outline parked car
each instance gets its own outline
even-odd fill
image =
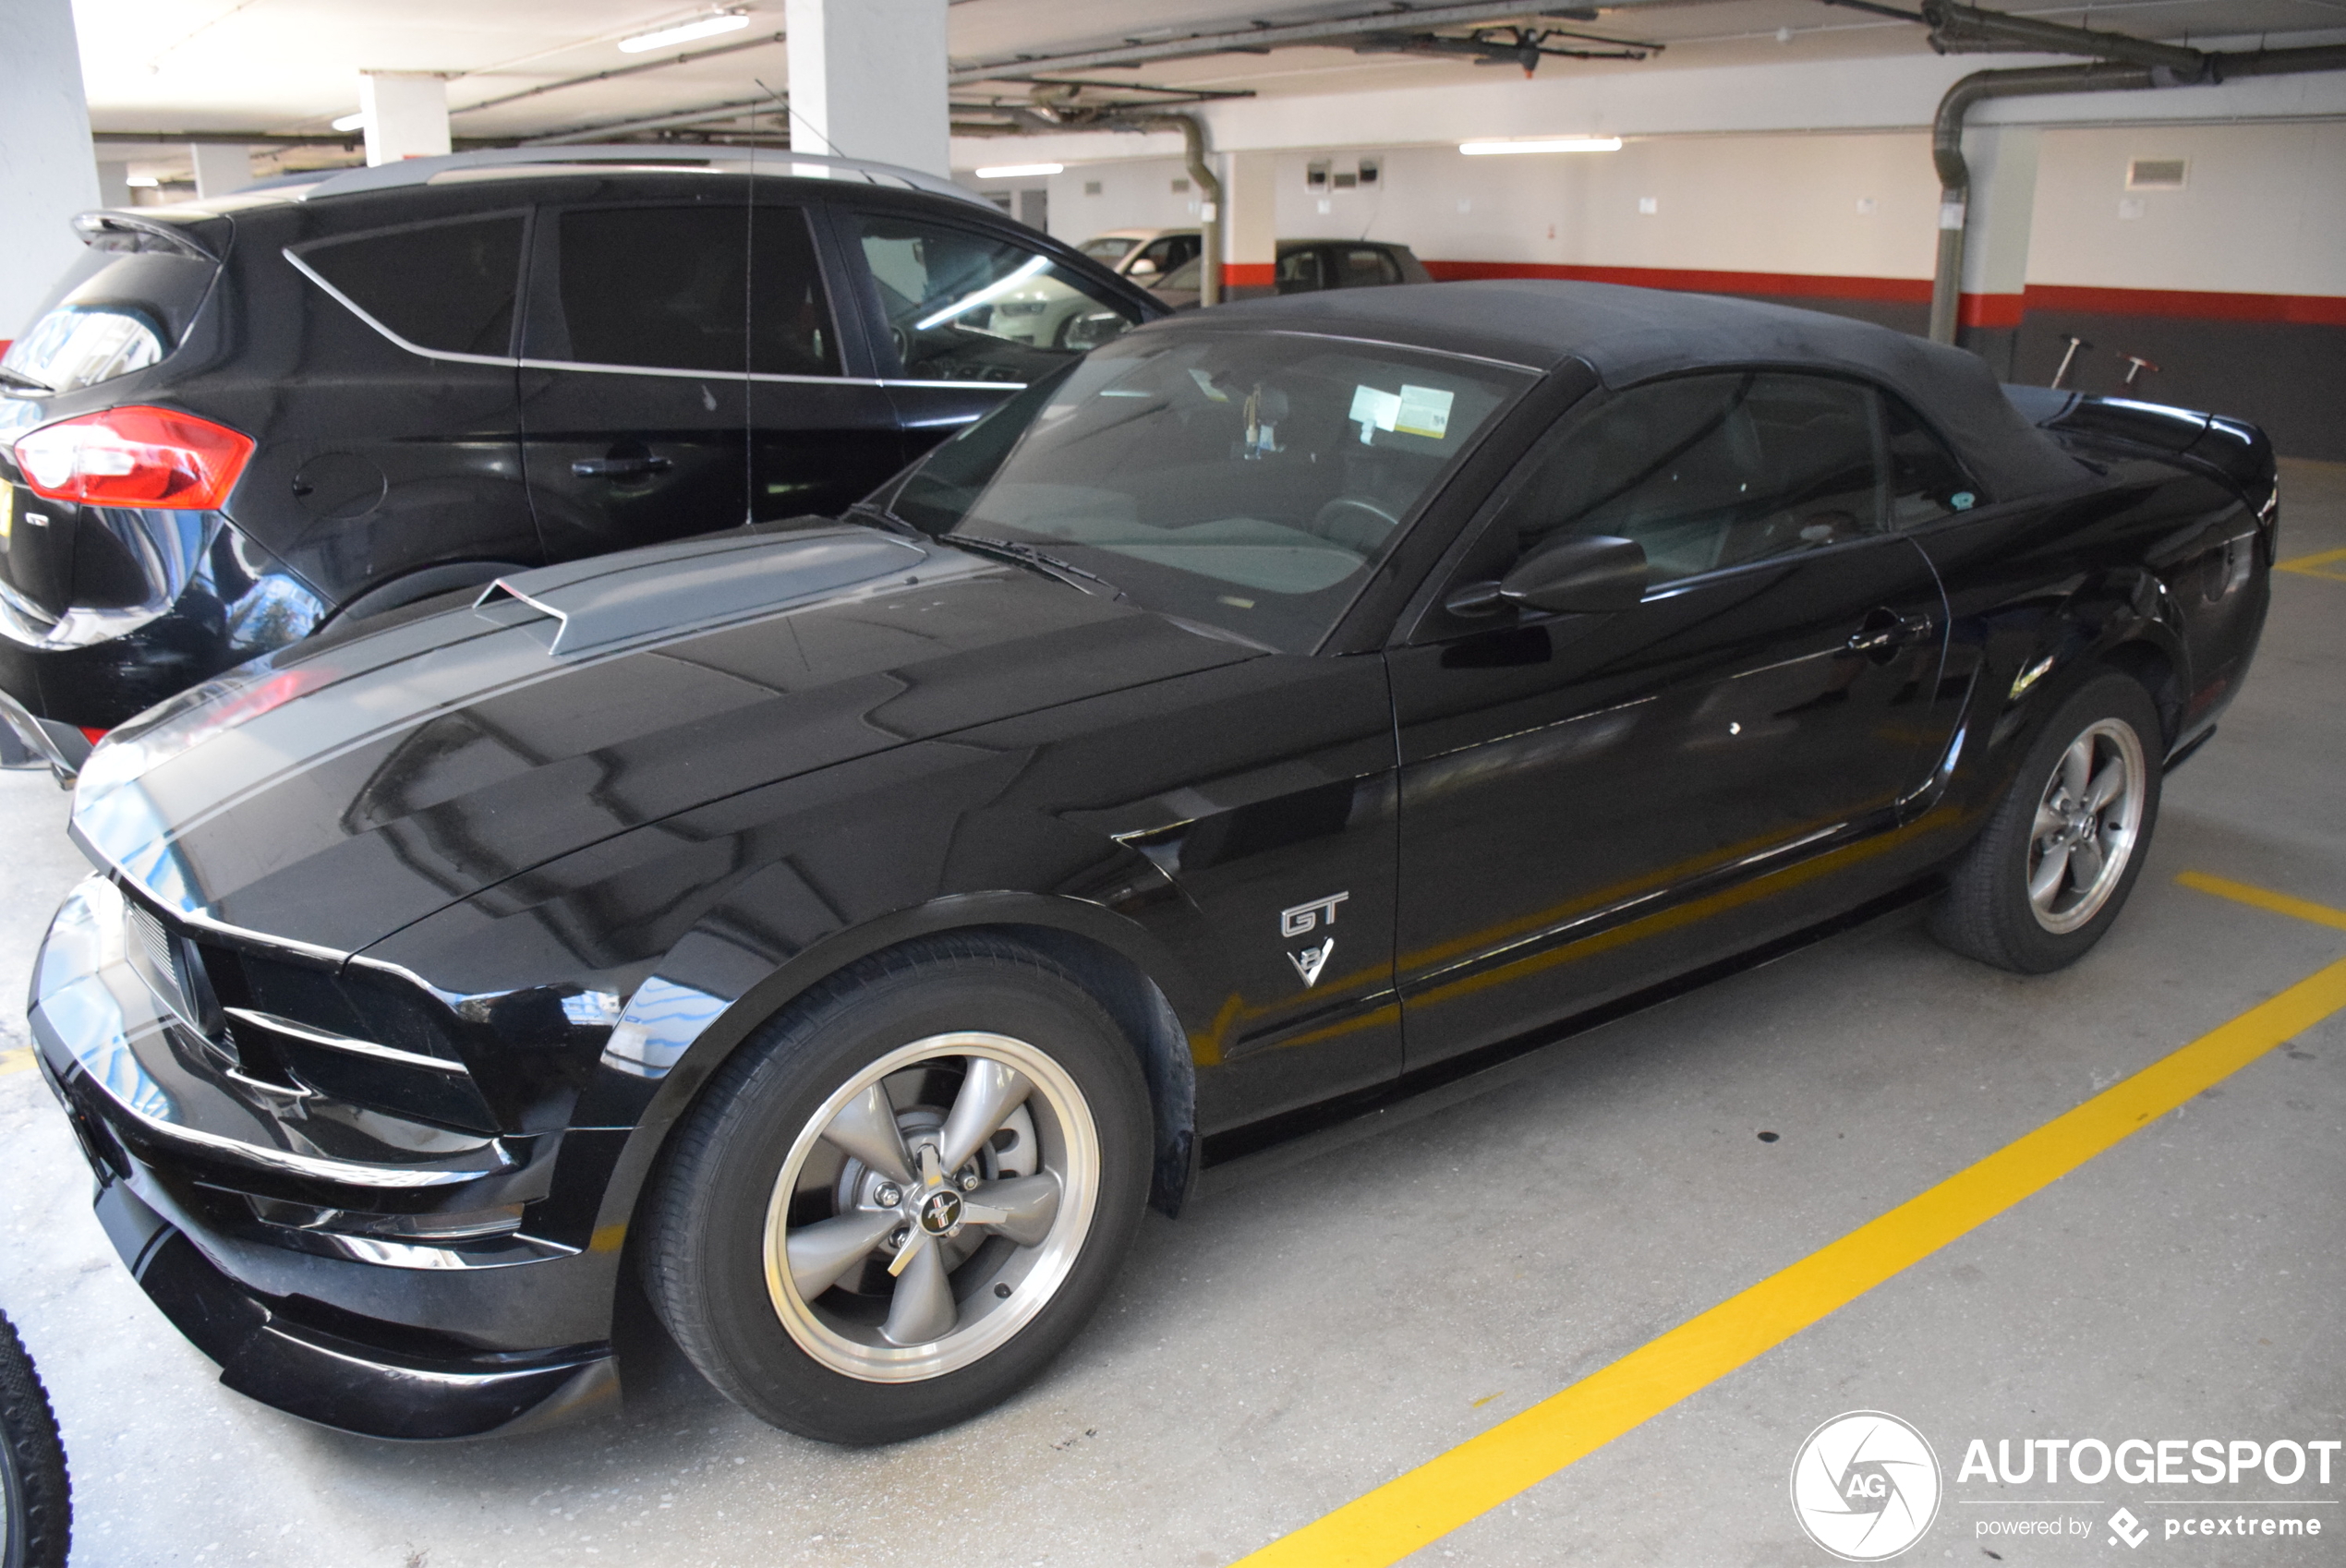
[[[461,1436],[549,1418],[610,1388],[623,1280],[718,1388],[768,1422],[828,1440],[897,1439],[970,1416],[1034,1377],[1099,1303],[1148,1201],[1177,1212],[1197,1170],[1331,1105],[1359,1109],[1902,890],[1945,880],[1935,928],[1962,952],[2020,972],[2071,963],[2109,930],[2143,864],[2163,775],[2205,741],[2245,676],[2265,618],[2277,525],[2272,453],[2254,428],[2198,414],[2056,393],[2024,416],[1974,356],[1855,321],[1744,302],[1580,283],[1502,282],[1271,298],[1144,326],[1033,385],[833,525],[760,527],[506,575],[482,600],[302,642],[117,729],[82,770],[73,827],[103,867],[66,899],[40,954],[30,1017],[42,1069],[85,1140],[106,1229],[151,1297],[242,1392],[320,1422],[389,1437]]]
[[[1086,345],[1161,310],[1138,290],[948,181],[874,164],[622,148],[549,148],[417,160],[191,205],[87,214],[78,224],[91,248],[0,367],[0,731],[69,774],[93,735],[195,682],[329,624],[518,570],[752,521],[842,509],[937,440]],[[1082,325],[1038,340],[1021,328],[1031,308]]]
[[[1086,241],[1080,247],[1085,255],[1144,287],[1165,278],[1200,254],[1203,248],[1202,229],[1191,228],[1136,228],[1107,231]]]
[[[1282,295],[1433,281],[1409,247],[1395,242],[1299,239],[1276,242],[1274,292]],[[1195,308],[1200,295],[1202,262],[1195,256],[1147,287],[1157,299],[1177,310]]]

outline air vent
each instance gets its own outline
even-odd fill
[[[2183,189],[2186,183],[2187,159],[2141,159],[2130,160],[2126,185],[2128,189]]]

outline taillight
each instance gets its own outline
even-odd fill
[[[128,405],[61,421],[33,430],[14,443],[18,466],[30,488],[48,499],[91,504],[150,508],[208,510],[222,506],[255,446],[253,440],[236,431],[189,415],[142,405]]]

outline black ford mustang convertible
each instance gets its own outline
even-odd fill
[[[1020,393],[840,520],[767,525],[521,573],[301,644],[149,711],[96,748],[79,781],[73,831],[102,869],[65,902],[40,957],[30,1012],[42,1062],[100,1176],[99,1212],[141,1285],[240,1391],[318,1421],[387,1437],[461,1436],[542,1422],[609,1392],[643,1306],[730,1397],[780,1427],[845,1441],[912,1435],[981,1410],[1034,1375],[1102,1298],[1145,1204],[1177,1208],[1199,1167],[1313,1105],[1363,1104],[1916,887],[1941,886],[1935,929],[1957,949],[2023,972],[2071,962],[2108,929],[2142,865],[2164,772],[2209,735],[2257,643],[2276,537],[2275,464],[2255,428],[2194,413],[1999,388],[1977,359],[1859,323],[1747,304],[1589,285],[1486,283],[1294,296],[1145,326]]]

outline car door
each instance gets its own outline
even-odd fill
[[[1924,783],[1942,745],[1929,706],[1946,627],[1938,583],[1918,549],[1890,530],[1878,397],[1860,383],[1820,377],[1739,371],[1653,382],[1577,409],[1518,472],[1523,476],[1445,580],[1449,588],[1498,576],[1532,549],[1574,535],[1635,538],[1650,562],[1645,601],[1611,615],[1455,614],[1437,604],[1390,657],[1401,754],[1401,917],[1397,973],[1412,1068],[1591,1007],[1813,919],[1820,902],[1861,898],[1868,844],[1895,825],[1897,802]]]
[[[1275,283],[1276,292],[1282,295],[1305,292],[1315,292],[1329,286],[1322,252],[1318,247],[1302,246],[1292,247],[1282,247],[1277,255]]]
[[[1333,252],[1334,276],[1332,286],[1348,288],[1397,284],[1403,281],[1400,266],[1383,247],[1356,245],[1336,247]]]
[[[747,406],[750,432],[749,520],[765,521],[806,514],[836,515],[877,487],[913,454],[899,425],[895,406],[875,375],[868,344],[852,314],[842,323],[832,280],[842,269],[835,254],[827,265],[814,220],[820,209],[762,195],[755,201],[750,235]]]
[[[559,561],[740,525],[748,517],[748,208],[744,183],[721,179],[705,199],[587,202],[544,209],[538,224],[519,381],[523,463],[547,556]]]
[[[532,511],[517,472],[515,318],[530,213],[506,200],[485,211],[480,197],[449,199],[435,191],[402,222],[293,244],[280,253],[298,279],[257,258],[246,265],[253,291],[247,307],[298,328],[270,335],[284,345],[283,360],[266,349],[243,368],[271,389],[276,406],[265,422],[273,437],[257,456],[248,488],[283,501],[251,508],[245,527],[342,606],[473,563],[534,563],[541,553]]]
[[[1041,247],[999,230],[900,210],[840,206],[833,210],[841,249],[863,267],[864,300],[876,358],[914,454],[977,417],[1010,394],[1139,321],[1141,308],[1106,293]]]

